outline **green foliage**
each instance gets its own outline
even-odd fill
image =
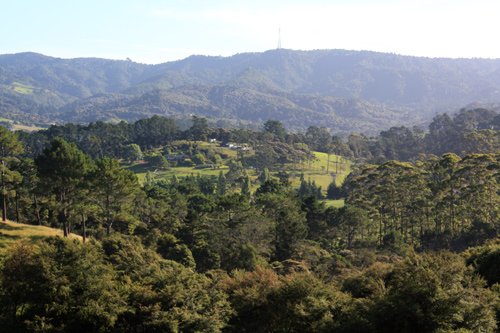
[[[139,189],[137,178],[132,172],[121,167],[116,160],[106,158],[96,161],[96,168],[90,173],[89,178],[91,182],[91,194],[88,199],[97,206],[98,213],[96,215],[98,221],[106,226],[108,235],[111,231],[112,227],[115,222],[120,222],[126,226],[118,226],[120,230],[125,231],[131,230],[131,224],[133,220],[132,212],[133,208],[132,203]]]
[[[373,308],[373,331],[378,332],[396,331],[419,332],[454,331],[458,330],[475,331],[493,331],[497,326],[491,306],[495,299],[492,293],[482,288],[483,281],[477,277],[473,277],[467,269],[464,262],[459,256],[448,253],[432,253],[419,256],[414,254],[396,265],[393,272],[387,277],[387,291],[376,303]]]
[[[332,150],[330,146],[331,136],[327,128],[325,127],[318,128],[317,126],[309,126],[305,135],[308,140],[308,144],[310,149],[315,151],[328,152]]]
[[[142,160],[143,159],[143,155],[139,145],[135,144],[131,144],[124,146],[122,149],[122,155],[123,159],[129,163],[131,163],[138,160]]]
[[[247,177],[244,177],[241,191],[242,195],[243,195],[248,199],[250,199],[251,195],[251,185],[249,176],[245,176]]]
[[[161,145],[164,145],[174,140],[178,133],[178,128],[174,119],[156,115],[152,116],[154,117],[140,119],[134,123],[135,142],[140,146],[147,149]]]
[[[165,168],[169,166],[169,164],[165,157],[161,155],[146,155],[144,158],[146,162],[148,162],[151,167],[154,168]]]
[[[172,260],[177,262],[187,267],[192,269],[196,268],[196,263],[191,251],[185,244],[177,244],[170,248],[164,257],[166,259]]]
[[[6,221],[7,217],[7,206],[6,202],[8,196],[12,196],[12,189],[15,184],[21,181],[22,178],[19,172],[12,170],[12,165],[16,160],[15,156],[23,152],[23,148],[16,135],[3,126],[0,126],[0,158],[1,188],[2,206],[1,208],[3,212],[1,220]]]
[[[296,250],[297,242],[305,238],[307,234],[307,229],[305,225],[305,214],[299,208],[297,200],[290,192],[278,193],[269,192],[265,193],[259,192],[262,188],[262,185],[258,190],[258,194],[256,199],[257,203],[263,207],[264,215],[273,222],[273,227],[271,232],[273,235],[273,244],[275,248],[273,258],[279,261],[285,260],[292,257]],[[263,186],[267,184],[272,182],[266,182]]]
[[[337,185],[335,181],[332,181],[329,185],[327,189],[327,198],[330,199],[337,200],[342,198],[345,197],[345,193],[342,189],[342,188]]]
[[[306,182],[305,180],[301,182],[300,188],[299,188],[298,192],[302,199],[310,196],[314,196],[318,198],[319,199],[323,198],[321,186],[317,186],[314,180],[312,182],[310,179]]]
[[[498,265],[500,258],[500,247],[497,240],[491,241],[481,247],[476,248],[472,248],[465,252],[464,256],[468,265],[472,265],[474,268],[474,272],[478,274],[485,279],[490,286],[500,282],[499,265]]]
[[[281,122],[277,120],[268,120],[264,125],[264,129],[265,131],[275,135],[277,139],[281,140],[279,141],[284,141],[286,133],[286,130]]]
[[[180,264],[173,261],[161,259],[156,253],[143,247],[138,241],[130,238],[122,238],[116,251],[109,258],[116,270],[120,272],[122,280],[127,282],[123,290],[127,296],[127,303],[129,310],[121,317],[117,325],[118,331],[124,331],[135,330],[141,332],[161,331],[178,332],[220,331],[226,324],[232,312],[226,295],[217,288],[215,281],[204,275],[196,273]]]
[[[76,332],[96,331],[103,329],[108,330],[114,326],[118,319],[126,310],[123,306],[123,299],[118,290],[115,271],[103,261],[102,255],[96,246],[57,238],[50,242],[39,246],[38,250],[23,244],[18,244],[13,247],[0,272],[2,281],[2,308],[9,309],[9,313],[3,311],[2,319],[4,327],[10,327],[11,331],[28,330],[70,330]]]
[[[42,154],[37,157],[35,161],[40,179],[40,185],[47,193],[55,196],[55,202],[58,202],[56,209],[62,223],[65,236],[67,236],[71,230],[71,225],[69,218],[75,205],[85,178],[90,171],[94,164],[90,157],[84,154],[73,144],[69,144],[62,139],[57,138],[52,141],[50,146],[45,148]]]
[[[216,191],[218,196],[224,196],[226,193],[226,188],[227,184],[226,183],[226,178],[224,175],[223,171],[220,171],[218,179]]]
[[[194,154],[196,155],[191,156],[191,160],[197,165],[201,165],[205,164],[205,157],[200,153]]]
[[[269,171],[268,168],[264,168],[258,178],[258,180],[262,183],[264,183],[270,180],[271,180],[271,176]]]
[[[301,273],[279,278],[277,274],[269,270],[258,268],[253,272],[234,271],[232,277],[224,281],[225,288],[230,295],[230,299],[238,315],[231,323],[232,331],[255,332],[327,332],[339,329],[347,316],[349,309],[350,298],[332,287],[324,285],[321,281],[309,273]]]

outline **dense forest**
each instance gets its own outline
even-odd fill
[[[496,332],[500,316],[500,291],[498,282],[500,177],[498,112],[486,109],[464,109],[454,116],[436,115],[428,129],[395,127],[369,138],[359,133],[344,138],[331,135],[326,127],[311,126],[303,133],[290,133],[279,120],[266,120],[262,131],[210,127],[207,119],[194,116],[182,131],[173,118],[155,116],[133,122],[54,125],[38,132],[12,132],[0,126],[3,220],[61,228],[66,236],[78,233],[83,239],[74,241],[69,237],[17,242],[2,252],[0,270],[0,323],[6,331],[91,332],[407,332]],[[342,184],[332,181],[326,195],[333,199],[345,198],[344,206],[327,206],[315,184],[303,178],[300,188],[293,187],[284,169],[314,160],[314,150],[351,159],[356,166]],[[140,182],[127,166],[138,159],[153,170],[186,165],[192,167],[226,165],[215,178],[191,174],[155,182],[150,173]],[[239,145],[236,155],[223,156],[200,144],[212,140]],[[251,184],[247,172],[250,166],[259,172],[257,184]]]

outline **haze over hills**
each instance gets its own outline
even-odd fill
[[[148,65],[131,62],[91,58],[61,59],[30,53],[0,55],[0,117],[34,123],[48,123],[135,120],[157,114],[172,117],[184,117],[194,114],[225,125],[259,125],[269,119],[281,120],[288,129],[305,131],[309,125],[326,126],[334,133],[364,132],[373,133],[392,126],[425,123],[436,113],[455,111],[471,103],[486,104],[493,109],[500,100],[500,59],[454,59],[414,57],[365,51],[327,50],[297,51],[280,49],[259,53],[247,53],[226,57],[192,56],[182,60],[156,65]]]

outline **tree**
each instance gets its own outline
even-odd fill
[[[6,200],[11,186],[15,183],[21,181],[21,176],[18,171],[14,171],[9,168],[11,163],[15,160],[15,155],[22,153],[23,149],[21,143],[17,139],[16,135],[3,126],[0,126],[0,148],[2,187],[2,207],[3,213],[2,218],[5,222],[7,218],[7,209]]]
[[[212,279],[207,275],[196,273],[191,269],[171,260],[161,259],[159,255],[150,249],[144,248],[140,241],[136,241],[132,238],[120,238],[115,236],[105,238],[109,251],[105,250],[108,255],[113,258],[112,262],[124,280],[129,282],[124,288],[127,293],[128,311],[121,319],[120,325],[115,331],[132,332],[221,332],[226,325],[232,313],[227,297],[219,287],[218,279]],[[185,248],[177,253],[190,255]],[[114,240],[116,244],[108,244]]]
[[[193,140],[197,141],[202,140],[200,141],[204,141],[206,140],[206,136],[208,129],[208,124],[206,118],[194,116],[192,116],[193,125],[191,127],[187,132]]]
[[[262,184],[270,180],[271,178],[271,176],[268,168],[264,168],[260,175],[259,175],[258,179]]]
[[[471,270],[467,269],[463,259],[459,255],[446,252],[428,253],[420,255],[412,253],[409,257],[395,265],[394,270],[386,277],[385,294],[372,305],[371,322],[373,326],[370,332],[494,332],[497,325],[494,313],[494,297],[490,291],[484,287],[484,280],[478,277],[474,277]]]
[[[273,243],[275,247],[274,256],[274,260],[282,261],[290,258],[295,254],[297,246],[297,242],[303,239],[307,236],[307,229],[305,225],[305,213],[301,211],[299,198],[295,196],[289,187],[285,184],[274,188],[270,188],[268,193],[263,192],[265,187],[271,185],[272,181],[268,181],[257,190],[257,203],[263,207],[263,215],[271,220],[274,224],[272,228],[273,238]],[[276,190],[282,193],[273,192]]]
[[[88,332],[109,331],[115,324],[119,315],[125,311],[124,300],[120,294],[115,272],[112,267],[103,260],[102,250],[96,245],[57,238],[53,238],[43,243],[39,243],[36,247],[21,243],[12,247],[0,270],[0,281],[2,285],[2,293],[0,293],[0,321],[3,331],[13,332],[54,331]],[[2,316],[9,310],[8,316]]]
[[[136,142],[142,147],[146,149],[157,146],[166,144],[174,139],[178,133],[178,127],[174,119],[154,115],[153,117],[141,119],[134,123],[134,130],[136,138]]]
[[[13,165],[16,171],[20,173],[22,177],[22,181],[18,183],[15,189],[16,193],[16,214],[20,216],[23,212],[25,216],[35,216],[38,223],[41,226],[41,218],[40,213],[38,183],[39,181],[36,168],[33,159],[25,158],[17,162]],[[20,201],[20,205],[25,207],[18,207],[18,201]],[[19,216],[15,219],[19,220]]]
[[[371,157],[371,155],[369,151],[368,150],[368,144],[369,140],[368,139],[365,135],[351,134],[348,138],[348,145],[356,158],[365,157]]]
[[[224,196],[226,193],[226,178],[224,175],[223,171],[221,170],[219,174],[217,185],[217,189],[216,189],[218,197],[219,196]]]
[[[284,142],[285,137],[287,133],[286,132],[285,128],[281,122],[277,120],[267,120],[265,124],[264,125],[264,131],[268,132],[275,135],[280,141]]]
[[[202,153],[197,153],[191,157],[191,160],[198,165],[204,165],[205,163],[205,158]]]
[[[119,166],[118,162],[113,159],[105,158],[96,162],[96,167],[89,177],[92,182],[92,186],[91,201],[99,207],[98,219],[107,227],[107,233],[110,234],[114,222],[121,221],[126,221],[131,219],[130,213],[132,209],[131,204],[136,193],[139,189],[137,179],[134,173]]]
[[[336,182],[334,179],[329,185],[327,189],[327,198],[331,199],[336,200],[340,199],[345,196],[345,194],[341,187],[337,186]]]
[[[326,127],[322,127],[320,128],[316,126],[310,126],[306,133],[306,137],[308,140],[308,144],[311,150],[319,151],[323,152],[327,152],[327,146],[331,140],[331,136]]]
[[[162,155],[147,155],[145,158],[145,159],[149,164],[151,167],[156,168],[164,168],[168,167],[169,164],[166,158]]]
[[[122,158],[129,163],[131,163],[135,161],[140,160],[144,157],[143,156],[140,146],[136,144],[131,144],[124,146],[122,149]]]
[[[338,227],[347,245],[347,248],[350,250],[354,239],[363,228],[363,227],[367,222],[368,218],[366,212],[354,206],[346,205],[340,209],[339,216]]]
[[[267,169],[273,166],[273,165],[276,161],[278,156],[277,155],[273,148],[269,144],[265,144],[256,148],[255,159],[256,164],[259,169],[264,170],[262,169]]]
[[[52,141],[50,146],[45,148],[42,154],[35,159],[35,163],[38,169],[41,185],[48,192],[55,196],[58,203],[59,217],[63,225],[64,236],[67,237],[70,232],[70,224],[68,224],[68,218],[72,207],[79,194],[79,188],[84,180],[84,178],[94,165],[90,157],[84,154],[76,148],[75,144],[69,144],[62,139],[57,138]]]
[[[241,191],[242,195],[243,195],[248,199],[250,199],[251,193],[250,189],[251,185],[249,176],[248,175],[245,177],[244,178]]]
[[[208,177],[204,175],[198,178],[197,183],[198,187],[200,191],[201,192],[206,195],[211,195],[214,193],[215,189],[215,185],[211,178]]]

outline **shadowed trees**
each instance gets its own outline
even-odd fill
[[[7,216],[7,203],[6,205],[7,198],[13,185],[21,180],[21,175],[16,171],[12,170],[11,165],[14,160],[15,162],[15,156],[19,154],[24,150],[21,144],[18,140],[15,134],[4,127],[0,125],[0,140],[1,178],[2,214],[2,220],[6,222]]]
[[[132,219],[131,215],[133,200],[139,189],[137,178],[134,173],[119,166],[118,162],[113,159],[106,158],[96,161],[96,167],[89,174],[88,178],[91,183],[91,192],[89,195],[89,200],[98,207],[97,219],[105,226],[109,235],[114,223],[118,221],[128,222]]]
[[[70,144],[59,138],[57,138],[52,141],[50,146],[45,148],[42,154],[35,159],[35,163],[37,167],[40,178],[40,186],[44,188],[48,193],[54,196],[57,203],[55,208],[58,213],[59,218],[63,225],[64,236],[68,236],[70,232],[69,216],[79,194],[79,188],[84,181],[86,174],[92,170],[94,164],[90,157],[78,150],[74,144]]]

